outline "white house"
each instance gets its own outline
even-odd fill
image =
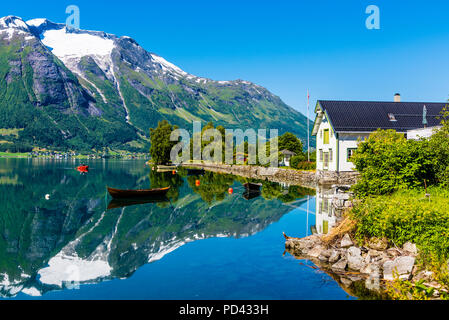
[[[286,166],[290,166],[290,161],[292,157],[296,155],[296,153],[285,149],[284,150],[280,150],[282,151],[280,152],[282,156],[281,165]]]
[[[410,140],[419,140],[422,138],[428,138],[432,136],[435,132],[437,130],[441,128],[441,126],[437,126],[435,127],[429,127],[416,129],[410,130],[407,131],[407,139]]]
[[[358,146],[358,140],[367,138],[369,134],[378,129],[393,129],[407,136],[407,131],[423,128],[423,123],[427,123],[428,127],[435,127],[439,125],[441,120],[437,118],[447,103],[408,102],[401,102],[400,95],[396,94],[393,102],[361,101],[340,101],[318,100],[315,110],[316,116],[313,128],[312,135],[316,136],[317,170],[326,171],[345,172],[354,170],[354,166],[350,160],[350,158]]]

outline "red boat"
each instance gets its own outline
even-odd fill
[[[85,165],[81,165],[83,166],[79,166],[76,168],[79,172],[83,173],[87,173],[89,170],[89,166]]]

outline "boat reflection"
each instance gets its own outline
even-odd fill
[[[169,203],[169,199],[165,197],[158,197],[160,198],[144,199],[128,199],[130,200],[124,199],[113,199],[110,201],[108,205],[107,210],[109,210],[131,206],[144,204],[155,203]]]
[[[250,200],[258,197],[261,196],[261,192],[259,191],[252,191],[246,190],[243,194],[243,198],[247,199],[245,200]]]

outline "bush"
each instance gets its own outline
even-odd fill
[[[316,162],[301,161],[293,168],[295,168],[299,170],[315,170],[316,168]]]
[[[424,190],[410,190],[397,192],[391,195],[368,197],[359,203],[356,203],[351,213],[351,217],[357,221],[356,232],[356,237],[361,241],[367,238],[375,237],[380,238],[385,237],[401,247],[405,242],[410,241],[417,244],[420,249],[443,262],[449,258],[449,212],[447,209],[449,206],[449,191],[441,188],[432,187],[429,191],[431,195],[430,200],[426,198]]]
[[[291,156],[290,163],[290,167],[295,168],[299,165],[299,163],[304,161],[307,159],[303,156],[305,155],[300,154],[302,155],[296,155],[292,157]]]
[[[426,184],[429,185],[437,183],[436,170],[436,162],[435,151],[428,140],[415,141],[405,139],[404,135],[396,133],[394,130],[378,130],[372,133],[366,141],[360,143],[357,150],[351,159],[355,166],[357,171],[361,174],[361,178],[354,188],[355,192],[360,196],[389,194],[402,188],[407,188],[422,187]]]

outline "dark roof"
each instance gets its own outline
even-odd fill
[[[288,150],[286,149],[282,150],[281,149],[281,153],[285,155],[292,155],[292,156],[296,155],[296,153]]]
[[[442,109],[449,103],[409,102],[383,102],[361,101],[337,101],[319,100],[318,102],[327,113],[334,130],[338,132],[350,131],[363,132],[370,132],[379,129],[394,129],[400,132],[405,132],[412,129],[423,128],[423,106],[425,105],[427,109],[427,126],[430,127],[440,125],[442,119],[437,119],[441,114]],[[395,121],[390,121],[390,114],[394,115]]]

